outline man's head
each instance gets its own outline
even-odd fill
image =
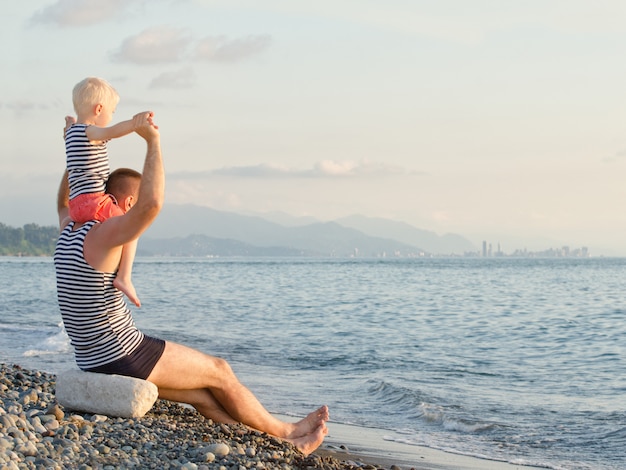
[[[88,77],[81,81],[74,87],[72,96],[74,109],[80,119],[89,116],[96,116],[101,120],[96,124],[104,127],[111,121],[113,113],[119,101],[119,96],[117,92],[106,80],[95,77]]]
[[[136,203],[139,191],[139,187],[141,182],[141,173],[131,169],[125,168],[120,168],[111,173],[107,181],[106,188],[106,192],[113,195],[116,199],[119,205],[125,213]]]

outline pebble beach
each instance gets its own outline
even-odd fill
[[[331,456],[312,454],[306,458],[290,444],[242,425],[223,425],[206,419],[193,410],[179,404],[158,400],[152,409],[142,418],[116,418],[99,415],[86,414],[64,409],[55,400],[55,374],[29,370],[16,365],[0,364],[0,469],[101,469],[110,470],[122,468],[170,469],[238,469],[286,469],[290,468],[313,469],[369,469],[386,468],[376,464],[339,460]]]

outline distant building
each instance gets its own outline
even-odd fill
[[[587,258],[591,257],[588,247],[584,246],[580,248],[571,248],[566,245],[559,248],[551,248],[541,251],[530,251],[525,248],[523,249],[517,249],[509,254],[504,253],[500,242],[497,243],[496,251],[495,252],[491,242],[484,240],[482,243],[482,251],[474,252],[466,252],[464,256],[495,257],[529,257],[533,258],[540,257],[551,257],[572,258],[576,257],[581,258]]]

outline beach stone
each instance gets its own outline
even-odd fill
[[[34,443],[30,442],[31,441],[27,441],[17,445],[15,448],[15,451],[24,455],[25,456],[36,456],[38,451],[37,448]]]
[[[150,382],[135,378],[123,376],[92,373],[79,370],[68,370],[57,375],[56,388],[56,397],[59,404],[68,409],[90,413],[126,418],[137,417],[142,417],[152,408],[158,397],[158,388]]]
[[[26,392],[22,394],[20,401],[22,405],[27,405],[31,403],[36,403],[38,399],[38,395],[36,390],[32,389],[31,389]]]
[[[15,420],[13,415],[9,414],[5,414],[1,416],[0,417],[0,427],[7,429],[15,425]]]
[[[55,419],[54,419],[47,421],[44,425],[44,426],[48,431],[52,431],[56,430],[60,427],[60,423]]]
[[[229,454],[230,450],[230,448],[227,444],[221,443],[217,443],[210,445],[207,447],[207,451],[211,453],[216,457],[220,458],[224,457]]]
[[[4,451],[8,449],[12,449],[14,446],[14,444],[10,441],[7,439],[0,439],[0,451]]]
[[[45,414],[51,414],[55,416],[57,420],[61,421],[64,417],[64,413],[60,406],[57,403],[50,405],[46,411]]]
[[[91,418],[90,422],[97,423],[104,422],[108,420],[108,417],[100,414],[94,414]]]
[[[33,417],[31,421],[31,425],[32,425],[34,431],[40,434],[41,434],[45,433],[48,429],[42,424],[40,419],[38,418],[40,417]]]

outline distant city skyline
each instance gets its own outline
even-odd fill
[[[500,243],[497,244],[497,248],[494,252],[492,243],[485,240],[483,240],[481,250],[477,254],[483,257],[499,257],[503,256],[522,257],[542,256],[553,257],[577,257],[586,258],[592,256],[587,246],[578,247],[573,249],[566,245],[557,248],[553,247],[548,247],[538,250],[529,250],[526,248],[515,248],[512,250],[507,252],[502,249]],[[467,255],[471,255],[471,253],[466,253]]]
[[[161,129],[166,169],[166,203],[195,203],[225,211],[262,214],[276,212],[328,221],[356,214],[399,221],[440,234],[460,234],[479,246],[483,240],[501,241],[502,246],[533,250],[564,246],[587,246],[594,255],[626,255],[626,118],[624,114],[626,70],[621,59],[626,48],[626,4],[620,0],[553,0],[549,2],[507,2],[448,0],[425,2],[355,0],[303,2],[234,0],[128,1],[37,0],[4,4],[0,33],[5,46],[0,52],[3,67],[0,102],[0,221],[12,225],[56,223],[55,195],[64,166],[63,117],[72,113],[71,89],[79,81],[90,74],[106,78],[118,89],[121,99],[113,120],[127,119],[137,112],[151,108]],[[141,169],[145,146],[133,135],[109,143],[112,168],[123,166]]]

